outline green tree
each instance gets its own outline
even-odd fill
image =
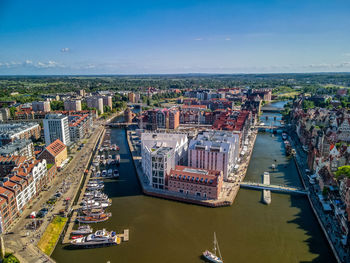
[[[15,114],[17,111],[16,107],[10,107],[9,111],[10,109],[10,115],[13,120],[15,118]]]
[[[348,165],[344,166],[338,167],[337,171],[335,173],[337,179],[339,178],[346,177],[350,178],[350,165]]]
[[[60,111],[64,110],[64,102],[62,101],[51,101],[50,106],[51,106],[51,110],[56,111]]]

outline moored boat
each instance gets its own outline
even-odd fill
[[[70,233],[74,235],[88,234],[92,233],[93,229],[88,225],[83,225],[85,226],[79,226],[77,230],[74,230]]]
[[[94,233],[89,235],[85,237],[78,238],[74,240],[71,241],[71,245],[78,247],[87,248],[89,247],[102,246],[114,245],[117,244],[117,236],[115,232],[114,231],[108,232],[104,229],[103,230],[99,230]]]
[[[110,213],[104,213],[104,214],[96,216],[79,216],[77,217],[77,221],[80,223],[96,223],[103,222],[107,220],[108,220],[111,215]]]

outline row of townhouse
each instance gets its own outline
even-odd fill
[[[37,160],[33,158],[27,159],[25,157],[19,156],[6,157],[0,156],[0,167],[2,168],[0,172],[2,179],[0,183],[0,231],[1,233],[5,232],[14,219],[20,215],[26,207],[30,204],[34,197],[38,195],[45,185],[48,185],[53,178],[55,174],[56,167],[51,168],[49,172],[47,169],[47,165],[46,160]]]
[[[350,179],[346,177],[336,177],[335,174],[340,166],[350,165],[350,113],[345,109],[337,109],[315,108],[306,110],[302,109],[302,102],[303,98],[300,98],[294,102],[293,109],[290,116],[293,127],[304,149],[307,153],[308,168],[314,173],[314,176],[321,190],[327,189],[327,201],[330,205],[335,216],[338,220],[340,228],[346,236],[350,233],[349,229],[350,219]]]

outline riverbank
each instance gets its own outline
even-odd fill
[[[159,189],[155,189],[148,184],[148,180],[143,173],[142,169],[140,152],[134,144],[132,138],[135,133],[132,131],[127,131],[126,133],[129,149],[131,153],[136,173],[143,192],[145,195],[177,201],[182,202],[199,205],[210,207],[221,207],[228,206],[232,205],[237,195],[240,188],[240,182],[243,181],[248,168],[257,135],[256,131],[252,133],[252,137],[248,146],[247,158],[246,156],[243,162],[240,166],[236,174],[235,179],[231,179],[228,181],[223,182],[222,191],[218,199],[205,199],[193,196],[188,196],[184,197],[184,195],[180,193],[170,192],[166,190]]]

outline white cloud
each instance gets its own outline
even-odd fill
[[[196,38],[193,40],[198,41],[202,41],[204,39],[202,38]]]
[[[62,47],[61,52],[65,53],[70,51],[70,48],[69,48],[65,47],[67,48],[63,48]]]
[[[228,37],[224,39],[227,41],[230,41],[232,39]]]
[[[350,57],[350,52],[348,53],[343,53],[342,55],[346,57]]]

